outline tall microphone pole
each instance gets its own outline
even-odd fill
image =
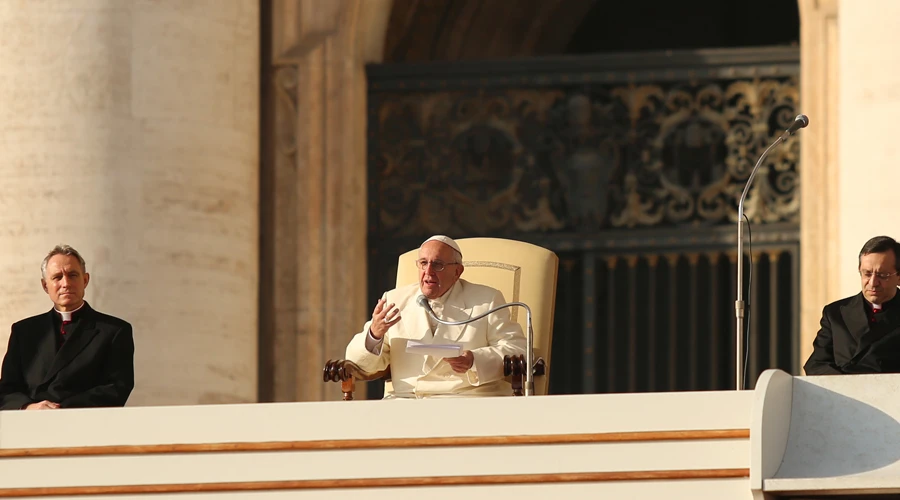
[[[745,303],[743,299],[743,234],[744,202],[756,173],[771,150],[788,139],[796,131],[807,126],[809,122],[807,115],[800,114],[794,120],[790,127],[772,144],[765,150],[752,170],[739,201],[738,208],[737,257],[737,293],[735,305],[736,321],[736,390],[742,390],[743,384],[743,340],[745,309]]]
[[[527,332],[526,343],[526,365],[527,363],[524,393],[525,397],[534,395],[534,360],[532,314],[530,307],[522,302],[514,302],[503,304],[475,317],[466,320],[453,322],[439,319],[430,306],[427,299],[424,295],[420,295],[417,299],[417,304],[425,309],[432,318],[439,323],[450,326],[457,326],[467,324],[476,321],[504,308],[515,306],[520,306],[525,308],[526,312]]]

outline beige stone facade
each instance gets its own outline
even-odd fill
[[[838,101],[839,77],[838,0],[800,0],[801,32],[801,107],[810,118],[810,125],[802,131],[801,156],[802,167],[801,198],[801,309],[800,313],[801,349],[799,354],[802,364],[810,354],[824,305],[843,296],[835,273],[852,268],[850,263],[841,261],[839,215],[842,208],[838,198],[839,169],[838,146]]]
[[[261,399],[277,401],[340,399],[340,390],[322,383],[321,371],[327,359],[343,357],[345,345],[371,312],[366,302],[366,62],[380,61],[391,1],[387,0],[344,0],[325,3],[319,0],[281,0],[273,1],[271,59],[264,69],[265,120],[263,126],[263,190],[272,195],[261,203],[264,236],[261,284]]]
[[[260,11],[258,0],[74,0],[70,2],[3,0],[0,4],[0,197],[3,203],[0,254],[5,283],[0,304],[0,326],[47,309],[50,305],[39,285],[38,265],[44,253],[61,241],[83,251],[93,278],[87,296],[96,308],[132,321],[136,331],[138,384],[131,405],[335,399],[340,391],[321,383],[320,370],[325,360],[341,356],[347,340],[371,312],[366,300],[366,63],[382,60],[392,0],[272,0],[271,11]],[[900,76],[893,61],[899,36],[889,21],[900,14],[900,3],[890,0],[799,0],[801,19],[802,108],[812,122],[803,132],[801,243],[801,358],[808,354],[822,305],[859,289],[854,264],[859,247],[870,235],[894,234],[892,181],[896,178],[894,125]],[[271,39],[264,40],[260,59],[260,21],[270,24]]]
[[[52,306],[40,286],[40,261],[56,243],[66,242],[83,252],[92,277],[86,297],[96,309],[124,318],[134,325],[136,349],[136,387],[130,405],[247,402],[257,401],[258,155],[259,8],[256,0],[217,0],[213,2],[89,0],[66,1],[0,1],[0,198],[3,202],[0,253],[5,285],[0,293],[0,341],[5,349],[9,323],[47,310]]]
[[[804,133],[802,157],[801,280],[801,357],[804,361],[811,350],[822,308],[826,303],[860,292],[860,282],[856,264],[859,250],[869,237],[883,234],[900,238],[895,217],[897,199],[893,185],[899,180],[896,129],[899,100],[900,75],[898,71],[900,35],[889,20],[900,14],[900,3],[890,0],[800,0],[801,28],[802,104],[812,122]]]

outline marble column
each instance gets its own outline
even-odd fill
[[[892,0],[868,0],[861,2],[840,0],[838,105],[839,169],[837,194],[839,211],[839,253],[838,292],[845,296],[860,291],[860,278],[857,270],[858,252],[868,238],[882,234],[900,238],[900,226],[897,221],[900,146],[897,139],[898,118],[900,110],[900,34],[893,20],[900,16],[900,3]]]
[[[801,94],[800,101],[802,111],[810,117],[810,125],[801,132],[801,198],[800,351],[798,355],[802,365],[810,354],[824,305],[846,295],[835,276],[841,270],[852,269],[852,263],[840,259],[840,235],[839,214],[843,206],[838,195],[839,169],[838,144],[838,98],[840,86],[839,74],[838,0],[798,0],[801,19]]]
[[[264,14],[271,25],[272,39],[264,41],[264,110],[262,160],[262,191],[272,195],[261,202],[263,224],[260,328],[261,400],[279,401],[340,399],[341,393],[337,384],[323,384],[321,372],[327,358],[342,358],[346,344],[372,311],[366,300],[366,188],[366,63],[381,60],[391,0],[272,0],[270,12]]]
[[[91,278],[87,298],[95,308],[133,323],[135,334],[136,386],[128,405],[228,403],[257,401],[258,224],[259,8],[257,0],[136,0],[0,1],[0,88],[0,259],[5,285],[0,292],[0,326],[52,307],[39,284],[41,259],[56,243],[68,243],[83,252]],[[5,351],[7,333],[0,336]]]
[[[858,251],[870,237],[882,234],[900,238],[895,218],[897,203],[896,188],[898,158],[896,128],[900,105],[900,52],[894,50],[900,43],[900,34],[890,20],[900,15],[900,3],[890,0],[800,0],[801,25],[802,101],[812,123],[804,132],[801,236],[802,254],[801,293],[803,308],[801,318],[802,360],[810,352],[823,306],[827,303],[859,292],[861,284],[857,269]]]

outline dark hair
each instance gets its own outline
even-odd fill
[[[893,252],[895,259],[895,271],[900,271],[897,260],[900,259],[900,244],[892,238],[887,236],[876,236],[866,242],[860,251],[859,256],[859,265],[861,265],[861,260],[862,256],[874,253],[885,253],[889,250]]]

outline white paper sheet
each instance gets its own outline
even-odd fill
[[[428,355],[438,358],[450,358],[460,356],[462,352],[462,345],[456,344],[432,344],[409,340],[406,347],[406,352],[415,354]]]

